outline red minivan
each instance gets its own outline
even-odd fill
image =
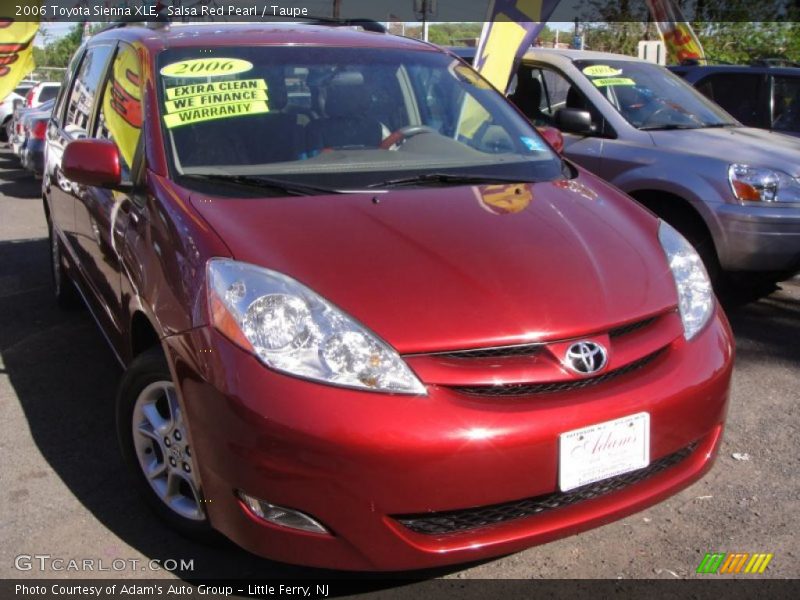
[[[711,467],[722,437],[734,353],[731,332],[698,255],[680,234],[614,188],[561,157],[515,108],[464,63],[434,46],[361,27],[289,23],[277,24],[123,26],[95,35],[74,57],[47,133],[44,205],[50,232],[55,293],[63,306],[82,296],[125,370],[116,401],[118,437],[138,488],[166,522],[200,538],[218,531],[252,552],[277,560],[342,569],[391,570],[423,568],[502,555],[609,522],[660,501],[695,481]]]

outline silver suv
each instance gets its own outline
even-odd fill
[[[510,98],[535,124],[556,126],[564,133],[566,157],[611,182],[681,230],[700,250],[712,275],[720,275],[719,271],[753,273],[779,281],[800,269],[800,139],[745,126],[663,67],[622,55],[584,51],[536,49],[527,53],[513,83]]]

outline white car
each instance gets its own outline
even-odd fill
[[[4,98],[0,104],[0,134],[4,141],[9,139],[7,135],[7,127],[10,123],[13,115],[15,100],[23,101],[28,92],[35,86],[37,82],[29,80],[24,80],[19,83],[15,89]]]

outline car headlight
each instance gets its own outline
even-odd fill
[[[700,256],[688,241],[670,225],[661,220],[659,228],[659,239],[668,261],[677,289],[679,301],[679,310],[684,329],[684,337],[688,340],[692,339],[707,323],[713,312],[715,300],[711,283]]]
[[[731,164],[728,171],[729,181],[734,195],[739,201],[773,203],[800,203],[800,182],[784,172],[772,169],[760,167],[754,167],[743,164]]]
[[[392,347],[313,291],[287,276],[267,269],[229,259],[213,258],[207,264],[208,300],[212,324],[233,342],[256,355],[262,362],[273,369],[304,378],[338,386],[403,394],[426,394],[425,387]]]

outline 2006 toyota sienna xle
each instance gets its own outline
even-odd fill
[[[431,45],[360,28],[288,23],[265,25],[199,25],[113,28],[91,38],[75,57],[49,127],[44,192],[56,295],[63,305],[82,295],[125,369],[117,399],[117,427],[122,450],[140,491],[157,512],[179,530],[205,537],[215,529],[251,551],[277,560],[344,569],[387,570],[428,567],[500,555],[596,526],[644,508],[686,487],[709,469],[721,442],[733,357],[732,335],[697,254],[680,234],[615,189],[561,157],[511,104],[461,61]]]

